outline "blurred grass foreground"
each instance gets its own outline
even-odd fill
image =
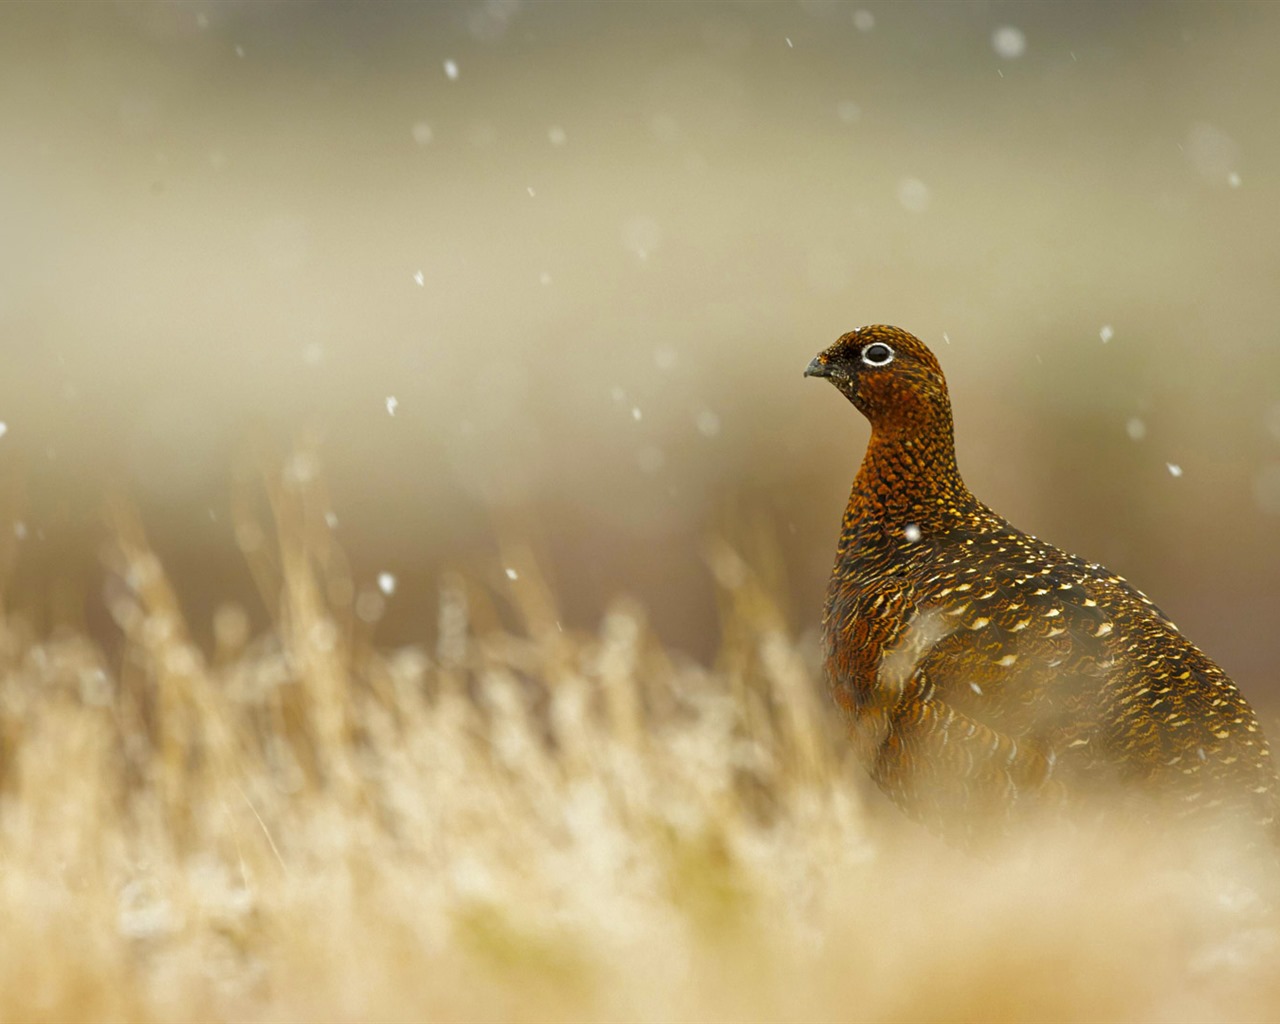
[[[724,543],[707,550],[722,609],[722,645],[711,668],[665,650],[646,629],[643,610],[624,600],[611,606],[592,635],[561,629],[552,595],[520,549],[505,554],[511,608],[474,579],[442,578],[435,649],[374,647],[314,475],[284,474],[267,481],[265,503],[238,501],[236,533],[275,622],[255,637],[242,610],[226,605],[215,616],[212,653],[202,652],[134,512],[116,505],[105,593],[121,639],[114,652],[65,627],[44,638],[22,617],[0,617],[0,916],[0,1015],[6,1020],[509,1020],[1264,1019],[1280,1006],[1274,879],[1228,850],[1182,850],[1172,836],[1145,845],[1058,833],[976,857],[936,844],[924,831],[867,809],[861,780],[827,714],[810,653],[789,636],[765,579]]]

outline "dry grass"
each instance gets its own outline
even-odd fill
[[[960,855],[893,817],[869,813],[802,646],[789,636],[767,586],[730,548],[713,546],[707,559],[723,593],[724,648],[712,669],[668,654],[646,631],[642,610],[620,600],[591,636],[559,629],[553,600],[524,552],[507,553],[518,580],[489,587],[457,577],[442,579],[436,648],[381,652],[370,641],[377,596],[356,587],[323,519],[325,500],[312,474],[297,467],[267,489],[270,514],[256,517],[248,499],[238,511],[240,543],[277,617],[270,632],[252,639],[242,611],[219,612],[212,654],[196,649],[165,573],[127,508],[117,510],[107,592],[124,648],[110,657],[82,635],[37,636],[19,619],[0,621],[0,920],[0,1018],[7,1020],[509,1020],[1264,1019],[1280,1011],[1276,878],[1233,851],[1053,832],[983,856]]]

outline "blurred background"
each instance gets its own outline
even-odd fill
[[[714,592],[702,552],[714,533],[773,552],[794,628],[815,630],[844,501],[869,431],[833,388],[800,376],[810,357],[844,331],[871,321],[906,326],[937,349],[952,386],[961,468],[972,490],[1019,526],[1128,575],[1265,705],[1280,706],[1280,298],[1280,135],[1275,132],[1280,10],[1272,4],[774,3],[221,3],[4,4],[0,16],[0,546],[10,564],[4,599],[45,623],[108,629],[102,606],[103,498],[121,492],[134,500],[198,628],[225,599],[268,617],[237,551],[229,506],[245,453],[288,461],[296,444],[315,446],[290,472],[323,472],[332,497],[331,523],[364,585],[394,576],[377,635],[388,645],[428,639],[434,631],[436,575],[450,566],[507,588],[499,541],[527,540],[550,576],[567,625],[594,626],[609,596],[637,594],[668,644],[708,658],[718,643]]]

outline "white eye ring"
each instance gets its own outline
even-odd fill
[[[866,347],[862,352],[861,359],[867,366],[880,367],[887,365],[893,360],[895,353],[891,347],[881,342],[876,342]],[[880,358],[872,358],[873,353]]]

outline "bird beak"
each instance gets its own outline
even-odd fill
[[[821,355],[815,357],[808,365],[804,372],[804,377],[827,377],[831,375],[826,359]]]

